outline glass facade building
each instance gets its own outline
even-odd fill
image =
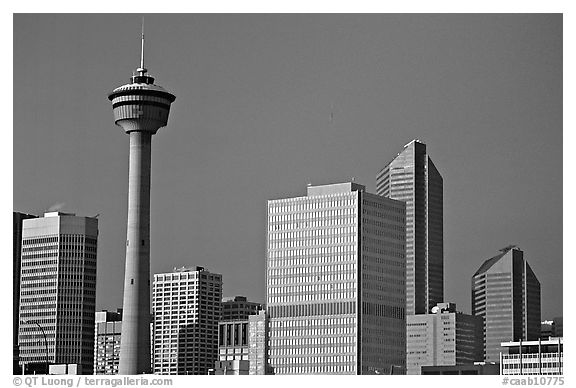
[[[43,218],[24,219],[22,229],[21,275],[19,320],[20,324],[19,331],[20,364],[57,364],[77,364],[81,366],[80,373],[89,374],[93,373],[95,303],[96,295],[96,277],[98,222],[97,218],[78,217],[73,214],[57,212],[49,212]],[[47,350],[44,335],[46,335]]]
[[[541,319],[540,283],[528,263],[524,258],[522,251],[514,246],[510,246],[501,250],[499,254],[485,261],[472,277],[472,314],[483,317],[484,351],[484,357],[487,362],[500,362],[501,343],[511,341],[527,341],[540,339]]]
[[[352,183],[321,186],[309,186],[305,197],[281,199],[268,201],[267,276],[267,311],[269,315],[269,337],[268,362],[272,374],[385,374],[395,367],[404,369],[405,362],[405,203],[365,192],[364,186]]]
[[[427,153],[425,144],[417,140],[413,140],[405,146],[401,152],[377,174],[377,193],[382,196],[406,202],[406,304],[407,314],[427,314],[438,303],[443,302],[443,179]]]
[[[218,324],[221,313],[222,285],[222,275],[208,272],[202,266],[195,269],[186,268],[176,269],[172,273],[154,274],[153,291],[154,338],[153,357],[154,374],[181,375],[185,374],[206,375],[218,359]]]

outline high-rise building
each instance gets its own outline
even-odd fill
[[[537,340],[540,336],[541,323],[540,284],[529,264],[524,258],[523,251],[513,245],[501,249],[499,254],[485,261],[472,277],[472,314],[483,317],[484,349],[484,359],[488,362],[499,362],[501,342]]]
[[[18,344],[19,322],[20,288],[21,262],[22,227],[23,220],[38,217],[34,215],[17,212],[13,212],[13,289],[13,343],[13,374],[20,374],[21,370],[19,364],[19,348]]]
[[[564,352],[563,351],[563,337],[552,337],[545,340],[540,339],[533,341],[516,341],[504,342],[501,344],[500,375],[563,375],[565,371],[563,363]]]
[[[154,274],[153,290],[154,340],[154,374],[182,374],[206,375],[218,358],[218,324],[221,313],[222,285],[222,275],[209,272],[202,267],[190,268],[183,267],[170,273]]]
[[[150,330],[149,326],[150,304],[150,192],[151,166],[151,145],[152,135],[156,134],[158,129],[167,125],[171,103],[175,100],[175,96],[154,83],[154,78],[148,75],[144,63],[144,34],[142,30],[142,45],[140,66],[127,84],[114,89],[108,96],[112,104],[116,124],[124,129],[129,136],[130,145],[127,231],[125,273],[123,303],[123,320],[122,343],[120,356],[119,375],[150,373]]]
[[[240,320],[247,320],[248,316],[256,314],[263,309],[263,305],[259,303],[248,301],[246,297],[242,296],[236,296],[232,298],[223,298],[222,305],[222,314],[221,321]]]
[[[98,222],[96,218],[82,217],[60,212],[48,212],[41,218],[23,220],[22,237],[22,256],[19,322],[20,363],[28,366],[51,364],[80,364],[84,374],[93,374],[94,342],[94,321],[95,313]]]
[[[457,312],[455,304],[451,303],[441,303],[432,309],[432,314],[420,314],[407,316],[407,359],[406,363],[407,373],[419,375],[423,366],[471,365],[483,360],[482,347],[482,318]]]
[[[96,312],[95,319],[94,365],[94,375],[117,375],[118,371],[120,350],[122,325],[122,310],[119,308],[117,312],[105,311]]]
[[[268,334],[268,322],[267,315],[265,310],[261,310],[255,315],[250,315],[248,318],[249,325],[248,326],[249,333],[248,344],[249,348],[248,352],[249,368],[249,375],[260,375],[271,374],[267,364],[266,356],[267,352]]]
[[[267,246],[267,297],[266,308],[269,315],[269,347],[268,361],[275,374],[388,374],[392,369],[402,370],[405,366],[405,203],[365,192],[365,186],[353,183],[307,187],[307,196],[268,201]]]
[[[388,198],[404,201],[406,205],[406,303],[407,315],[416,314],[427,314],[438,303],[443,302],[443,179],[426,151],[426,145],[418,140],[414,140],[404,146],[403,150],[377,174],[377,193]]]

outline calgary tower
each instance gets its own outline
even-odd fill
[[[130,375],[151,373],[150,330],[150,191],[151,169],[151,139],[158,129],[167,125],[171,103],[175,100],[175,96],[154,83],[154,78],[148,75],[144,63],[144,29],[142,25],[140,66],[127,84],[114,89],[107,97],[112,103],[115,121],[129,136],[130,147],[129,156],[129,177],[126,255],[119,371],[120,375]]]

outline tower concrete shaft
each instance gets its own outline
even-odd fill
[[[129,178],[128,205],[127,238],[123,306],[123,317],[120,355],[119,374],[138,374],[151,372],[150,350],[150,206],[151,156],[151,132],[131,131],[130,135]]]
[[[151,139],[158,129],[167,125],[171,102],[175,101],[175,96],[154,83],[154,78],[146,74],[148,70],[144,67],[143,56],[136,75],[132,76],[130,83],[117,88],[107,97],[112,102],[116,124],[123,128],[130,138],[128,209],[125,273],[123,304],[123,318],[120,350],[119,375],[151,373],[150,330],[150,194],[151,170]]]

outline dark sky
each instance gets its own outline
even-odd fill
[[[445,300],[455,302],[460,310],[470,313],[470,278],[482,262],[509,244],[519,244],[542,286],[542,320],[562,314],[562,15],[448,15],[344,15],[175,15],[163,14],[146,16],[146,66],[159,84],[176,95],[168,125],[154,137],[152,162],[152,273],[170,271],[176,266],[200,265],[223,274],[225,296],[241,295],[264,302],[265,276],[266,200],[305,194],[306,185],[348,181],[353,178],[374,193],[376,173],[414,137],[426,143],[430,155],[444,179]],[[114,309],[121,306],[125,251],[127,201],[128,137],[114,122],[107,93],[126,82],[139,63],[140,15],[27,15],[14,15],[14,75],[13,182],[14,210],[40,214],[55,205],[79,215],[99,215],[99,240],[97,308]]]

